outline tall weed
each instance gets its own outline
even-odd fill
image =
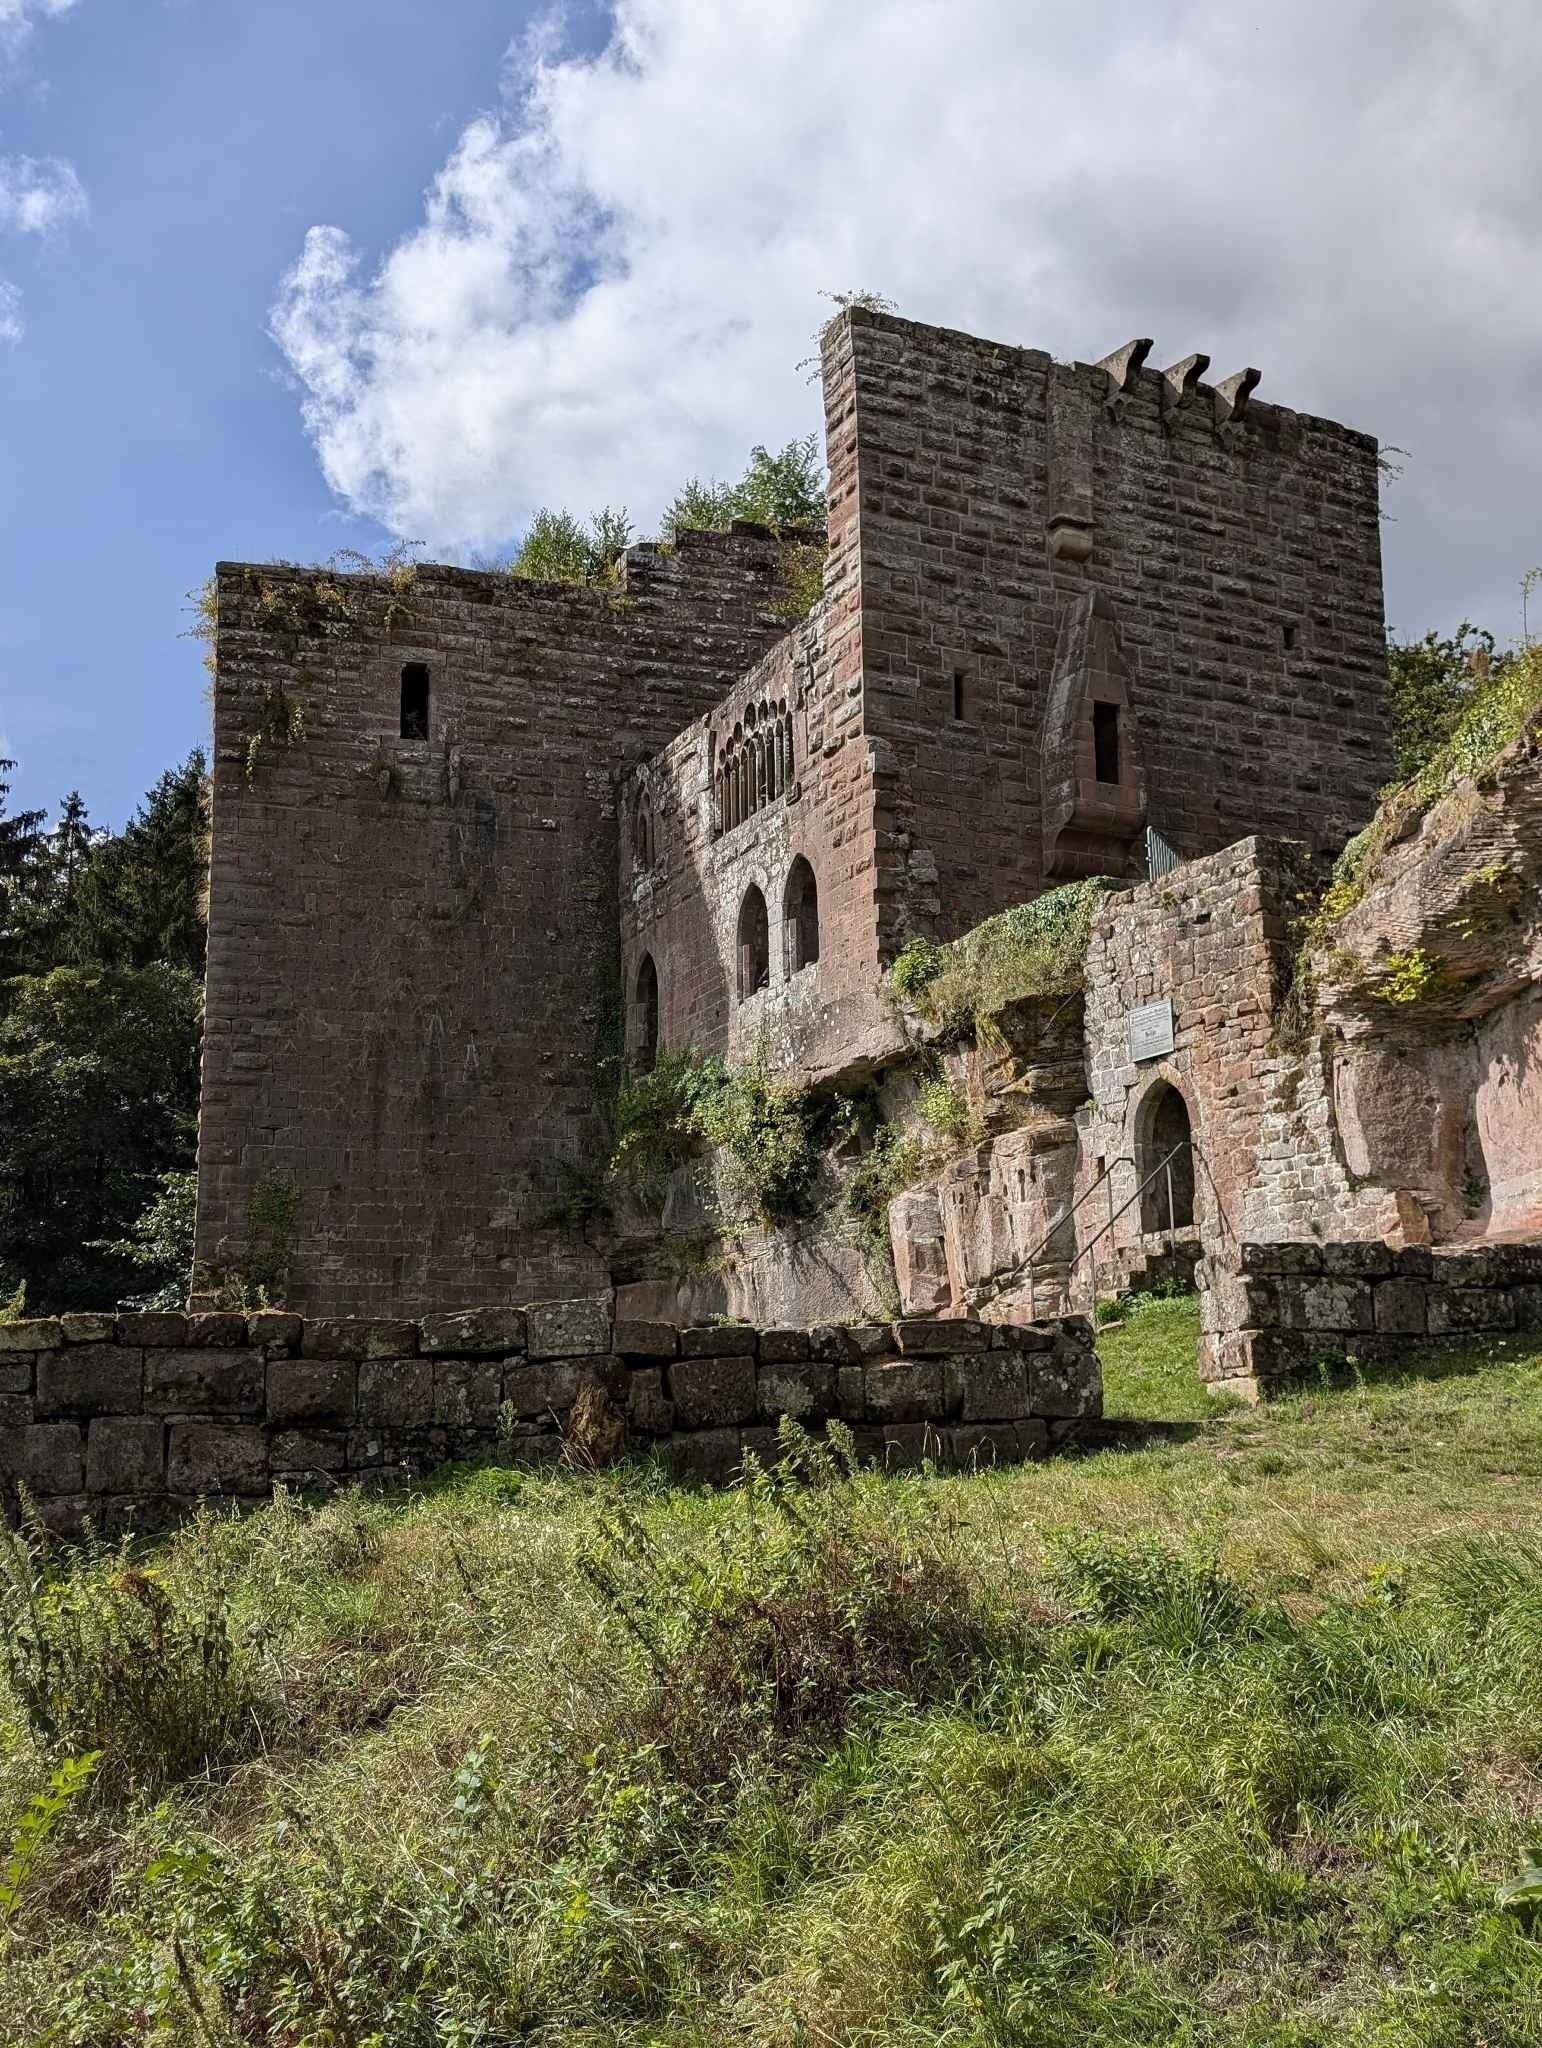
[[[0,1654],[10,1688],[38,1745],[54,1758],[100,1752],[97,1787],[111,1799],[149,1792],[222,1768],[252,1751],[270,1718],[272,1695],[251,1645],[234,1633],[222,1588],[189,1588],[134,1560],[127,1548],[94,1551],[60,1565],[49,1564],[23,1531],[0,1530]]]

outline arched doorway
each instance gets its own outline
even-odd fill
[[[1139,1181],[1146,1184],[1141,1199],[1141,1230],[1146,1234],[1191,1230],[1195,1221],[1195,1170],[1190,1113],[1184,1097],[1176,1087],[1166,1080],[1159,1082],[1143,1103],[1139,1121],[1136,1160]]]
[[[650,1071],[656,1065],[659,1045],[659,994],[657,970],[651,954],[644,954],[638,970],[635,992],[634,1054],[639,1069]]]

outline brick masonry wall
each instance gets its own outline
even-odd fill
[[[1507,1243],[1452,1250],[1415,1246],[1394,1249],[1377,1240],[1328,1243],[1243,1243],[1227,1258],[1207,1257],[1199,1266],[1202,1326],[1200,1374],[1217,1391],[1235,1391],[1253,1400],[1324,1359],[1391,1356],[1426,1343],[1466,1342],[1481,1334],[1542,1330],[1542,1243]]]
[[[518,582],[505,576],[422,566],[406,594],[375,577],[349,580],[357,618],[292,627],[284,610],[307,583],[296,571],[220,568],[207,1026],[200,1139],[198,1257],[206,1266],[241,1266],[254,1192],[293,1191],[295,1256],[284,1298],[303,1312],[416,1311],[584,1292],[609,1277],[594,1249],[547,1226],[563,1192],[563,1165],[590,1166],[603,1141],[596,1110],[596,1062],[619,1027],[616,778],[717,702],[784,629],[775,612],[780,556],[767,535],[687,536],[673,552],[633,549],[617,592]],[[412,660],[431,668],[429,738],[400,739],[400,672]],[[274,705],[287,702],[304,724],[287,742],[272,731]]]
[[[778,1419],[849,1425],[861,1455],[888,1465],[933,1461],[963,1466],[1041,1456],[1101,1412],[1101,1381],[1091,1325],[1079,1318],[1035,1325],[986,1325],[961,1319],[805,1329],[695,1328],[616,1320],[610,1295],[415,1320],[303,1319],[286,1313],[85,1315],[0,1325],[0,1481],[11,1513],[23,1486],[51,1526],[70,1534],[89,1516],[106,1533],[166,1526],[206,1497],[254,1501],[280,1482],[296,1489],[405,1481],[450,1458],[537,1462],[614,1458],[629,1446],[660,1451],[679,1478],[716,1483],[732,1480],[746,1452],[774,1456]]]
[[[1122,392],[1106,370],[853,308],[849,314],[860,538],[864,717],[878,772],[881,944],[887,954],[909,929],[951,936],[1045,886],[1045,771],[1058,792],[1067,760],[1092,765],[1091,703],[1075,703],[1072,729],[1047,731],[1045,713],[1063,633],[1077,600],[1096,595],[1116,625],[1127,685],[1128,778],[1140,770],[1149,822],[1186,858],[1212,853],[1247,833],[1291,834],[1333,848],[1368,818],[1390,769],[1375,442],[1337,424],[1253,402],[1236,418],[1221,393],[1200,384],[1181,405],[1159,373],[1137,369]],[[1064,516],[1086,522],[1087,559],[1056,552]],[[962,677],[964,718],[953,718],[954,675]]]

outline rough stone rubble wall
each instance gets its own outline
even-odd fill
[[[418,1311],[590,1290],[608,1279],[594,1248],[549,1226],[563,1196],[563,1166],[590,1166],[604,1141],[595,1098],[598,1063],[619,1031],[616,778],[716,702],[780,634],[777,547],[765,535],[687,536],[673,552],[633,549],[617,592],[527,583],[505,576],[422,566],[404,594],[377,577],[346,580],[357,617],[297,632],[284,616],[309,585],[303,571],[220,568],[207,1014],[200,1140],[198,1258],[207,1266],[241,1265],[254,1193],[293,1193],[295,1255],[285,1299],[304,1312]],[[414,660],[431,668],[430,737],[399,738],[401,670]],[[250,745],[284,702],[304,726]]]
[[[1465,1341],[1486,1333],[1542,1330],[1542,1244],[1495,1244],[1468,1249],[1392,1248],[1380,1241],[1241,1244],[1230,1259],[1206,1258],[1199,1267],[1202,1326],[1200,1373],[1218,1391],[1234,1390],[1252,1399],[1326,1359],[1390,1356],[1425,1342]]]
[[[848,1424],[862,1456],[886,1463],[986,1464],[1042,1455],[1101,1412],[1101,1377],[1087,1321],[989,1327],[962,1319],[759,1331],[742,1325],[693,1328],[616,1320],[611,1296],[473,1311],[424,1320],[306,1319],[284,1313],[84,1315],[0,1325],[0,1482],[12,1511],[24,1486],[52,1526],[72,1532],[89,1516],[106,1533],[165,1525],[204,1497],[261,1498],[278,1482],[297,1488],[404,1480],[450,1458],[556,1461],[571,1440],[581,1460],[600,1433],[611,1456],[626,1444],[660,1450],[678,1477],[710,1482],[731,1480],[747,1451],[775,1455],[779,1418]]]

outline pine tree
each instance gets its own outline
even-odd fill
[[[44,838],[40,829],[47,814],[40,809],[6,813],[10,791],[9,774],[16,765],[13,759],[0,757],[0,983],[23,971],[25,936],[31,906],[37,891],[44,852]],[[0,1009],[5,999],[0,993]]]

